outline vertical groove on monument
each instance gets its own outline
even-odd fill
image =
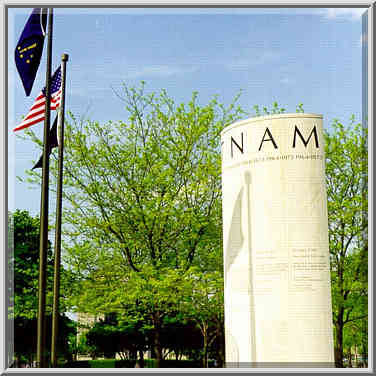
[[[232,124],[222,132],[223,243],[224,247],[225,296],[226,362],[229,367],[256,366],[269,363],[278,364],[309,364],[329,367],[333,362],[332,308],[331,301],[327,209],[325,179],[325,164],[322,116],[313,114],[284,114],[254,118]]]

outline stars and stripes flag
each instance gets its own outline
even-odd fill
[[[46,89],[45,87],[38,96],[35,101],[33,105],[26,116],[23,120],[20,125],[13,129],[13,131],[17,131],[22,129],[27,128],[45,119]],[[50,110],[56,110],[60,106],[61,96],[61,67],[60,65],[53,75],[51,81],[51,85],[50,92],[51,90],[51,95]]]

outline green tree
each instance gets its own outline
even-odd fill
[[[353,324],[364,322],[368,316],[367,299],[368,295],[367,282],[368,249],[367,236],[367,209],[368,205],[367,194],[367,158],[366,149],[367,133],[361,124],[356,124],[353,116],[348,127],[335,120],[330,131],[325,132],[326,156],[326,177],[328,201],[329,232],[333,309],[333,318],[335,338],[335,359],[336,367],[343,367],[344,347],[344,337]],[[350,348],[356,343],[351,340]]]
[[[162,333],[162,339],[163,347],[169,351],[168,354],[166,350],[164,357],[166,357],[172,350],[174,353],[177,361],[184,355],[191,359],[192,352],[202,350],[202,336],[195,323],[191,321],[180,312],[179,311],[176,315],[171,317],[167,316],[164,320],[164,329]]]
[[[213,345],[215,340],[217,340],[217,360],[220,365],[224,365],[224,345],[223,341],[224,333],[224,313],[223,290],[223,277],[221,272],[216,271],[210,272],[197,270],[197,268],[191,268],[189,278],[190,282],[188,285],[189,291],[185,293],[187,301],[184,307],[187,310],[183,313],[192,320],[200,330],[202,337],[202,359],[204,368],[208,368],[208,356],[210,349]]]
[[[17,360],[32,363],[36,352],[37,312],[38,300],[39,250],[39,239],[40,223],[38,217],[32,217],[26,210],[17,210],[10,216],[12,228],[14,247],[11,261],[13,268],[13,279],[14,283],[13,296],[12,314],[14,321],[14,338],[15,344],[14,349]],[[63,314],[59,316],[59,336],[57,344],[59,355],[65,357],[66,359],[70,357],[69,349],[70,343],[70,336],[75,333],[74,324]],[[51,243],[49,242],[47,253],[47,291],[46,304],[47,328],[51,328],[52,295],[53,275],[53,263]],[[50,338],[47,338],[47,347],[50,348]],[[66,308],[63,300],[62,309]],[[63,288],[67,283],[62,283]]]
[[[220,181],[220,132],[227,125],[240,118],[241,110],[235,107],[236,100],[228,107],[219,104],[215,98],[206,105],[198,104],[198,96],[195,92],[188,104],[176,105],[163,89],[159,94],[145,94],[142,86],[138,89],[124,87],[124,92],[119,96],[124,102],[128,115],[126,120],[103,124],[93,121],[78,121],[73,115],[71,123],[66,125],[65,141],[64,186],[64,215],[66,247],[69,253],[66,261],[86,284],[95,283],[97,310],[109,308],[114,303],[118,303],[117,309],[130,300],[125,295],[133,296],[133,290],[138,291],[140,304],[153,309],[151,320],[154,329],[155,347],[158,365],[162,357],[159,336],[164,315],[176,309],[178,297],[173,297],[166,288],[175,277],[184,280],[183,274],[195,262],[203,263],[206,259],[204,253],[217,252],[220,239],[221,214],[220,203],[221,192]],[[91,304],[83,304],[89,294],[86,289],[76,306],[87,307]],[[30,181],[39,184],[40,180],[38,172],[30,172]],[[51,162],[51,176],[56,179],[56,163]],[[178,276],[163,272],[170,268],[176,268]],[[33,140],[40,143],[33,133],[29,132]],[[213,245],[212,236],[217,230],[216,240]],[[151,297],[148,290],[153,290],[155,294]],[[154,290],[153,285],[161,288]]]
[[[35,360],[37,343],[36,344],[37,322],[37,318],[16,317],[14,321],[14,348],[17,364],[23,363],[32,364],[33,360]],[[76,332],[75,323],[63,314],[61,314],[58,319],[59,333],[57,340],[57,347],[58,363],[66,361],[72,360],[73,350],[73,345],[75,340]],[[51,333],[52,329],[52,316],[48,315],[46,318],[47,333]],[[47,335],[46,342],[46,348],[51,349],[51,336]]]
[[[92,342],[89,345],[87,338],[87,332],[84,332],[79,335],[76,351],[77,351],[77,356],[78,354],[87,356],[88,354],[94,361],[100,354],[100,350],[96,345],[96,344]],[[78,357],[75,357],[75,361],[76,359]]]
[[[38,280],[39,266],[39,218],[30,216],[29,212],[22,210],[16,210],[11,216],[14,247],[12,264],[14,276],[13,280],[14,282],[14,318],[22,317],[29,319],[36,317],[37,313]],[[51,243],[49,241],[47,252],[47,270],[48,286],[51,286],[51,282],[53,277],[53,268]],[[51,303],[51,294],[48,294],[47,300]]]
[[[150,331],[158,367],[163,355],[162,331],[170,324],[167,319],[184,310],[186,301],[202,302],[210,297],[202,288],[206,284],[193,286],[188,276],[193,267],[208,271],[201,278],[209,278],[211,272],[222,270],[221,237],[221,204],[219,134],[224,127],[245,115],[240,108],[235,108],[235,101],[227,108],[214,99],[206,105],[199,105],[196,92],[188,104],[176,105],[163,89],[159,94],[145,94],[143,85],[138,89],[124,87],[124,92],[118,96],[125,104],[127,118],[123,121],[100,124],[94,121],[78,119],[71,115],[71,121],[66,124],[66,152],[64,170],[64,231],[67,251],[66,260],[77,279],[72,292],[72,302],[78,310],[101,314],[116,312],[121,324],[139,323],[139,330]],[[348,130],[338,121],[334,122],[332,132],[325,132],[326,144],[329,227],[336,365],[342,366],[344,332],[355,325],[365,328],[367,307],[367,220],[364,214],[367,210],[365,140],[361,127],[352,120]],[[206,334],[206,350],[212,338],[212,325],[198,325]],[[202,309],[196,319],[204,322],[221,313],[217,308],[214,316]],[[286,111],[275,102],[271,110],[264,108],[264,114],[277,114]],[[30,172],[29,181],[39,185],[40,179],[38,172]],[[52,180],[57,176],[56,159],[51,162]],[[27,132],[34,141],[41,144],[32,132]],[[300,103],[295,111],[304,112]],[[256,116],[262,115],[256,105]],[[192,304],[193,310],[200,306]],[[215,282],[222,281],[219,275]]]

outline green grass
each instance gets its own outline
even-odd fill
[[[96,360],[90,360],[69,362],[63,365],[64,368],[134,368],[136,361],[134,360],[105,359],[98,359]],[[202,368],[202,361],[186,360],[162,360],[161,364],[161,368]],[[144,368],[155,368],[155,359],[144,359]],[[209,367],[213,367],[212,361],[209,361]]]
[[[90,368],[115,368],[116,359],[102,359],[100,360],[89,360],[89,364]]]

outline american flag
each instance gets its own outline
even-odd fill
[[[24,119],[20,125],[13,129],[13,131],[17,131],[31,126],[45,119],[45,111],[46,97],[45,93],[46,89],[45,87],[38,96],[35,101],[33,105]],[[61,96],[61,66],[59,66],[52,77],[50,92],[51,90],[51,97],[50,110],[56,110],[60,106]]]

